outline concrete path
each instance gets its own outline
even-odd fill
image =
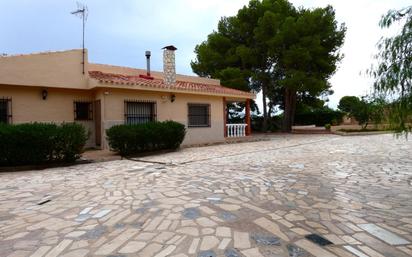
[[[123,160],[36,171],[0,173],[0,256],[136,256],[215,257],[338,256],[394,256],[399,257],[412,256],[412,142],[403,138],[397,139],[390,135],[343,137],[331,135],[278,135],[267,141],[182,149],[178,152],[132,160]],[[317,236],[327,239],[316,242],[332,244],[322,246],[309,239]]]

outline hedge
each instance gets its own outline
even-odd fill
[[[319,109],[321,110],[317,110],[306,112],[300,113],[295,115],[295,125],[311,125],[315,124],[317,126],[324,126],[327,124],[335,125],[339,125],[342,121],[343,117],[345,113],[338,111],[326,109]]]
[[[261,116],[252,116],[251,119],[251,125],[252,131],[261,132],[269,132],[267,131],[273,132],[277,132],[281,130],[282,122],[282,117],[278,115],[277,116],[273,116],[268,119],[267,123],[267,127],[266,131],[263,131],[263,117]]]
[[[162,122],[152,122],[143,124],[123,125],[116,125],[107,130],[106,131],[107,139],[111,150],[116,152],[123,156],[133,155],[138,153],[145,152],[168,149],[177,149],[184,139],[186,132],[184,125],[173,121],[166,121]]]
[[[73,162],[80,157],[87,140],[87,134],[86,130],[82,125],[73,123],[65,123],[61,125],[47,123],[31,123],[14,125],[4,124],[0,124],[0,166],[33,165],[60,162]]]

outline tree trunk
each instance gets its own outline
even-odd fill
[[[292,132],[292,127],[294,123],[294,119],[296,107],[296,99],[297,101],[296,91],[291,89],[286,88],[284,98],[285,96],[285,106],[283,124],[283,132],[287,132],[288,133]]]
[[[264,82],[262,85],[262,93],[263,111],[263,119],[262,128],[262,132],[267,132],[268,122],[267,105],[266,99],[267,93],[267,86]]]

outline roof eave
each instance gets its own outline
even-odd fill
[[[136,83],[124,82],[126,83],[118,83],[101,79],[92,79],[97,82],[95,85],[90,87],[90,89],[97,88],[109,88],[126,89],[135,90],[150,91],[159,92],[178,93],[187,94],[206,95],[223,97],[227,97],[245,99],[256,99],[256,94],[246,92],[241,94],[233,94],[213,92],[200,90],[183,90],[171,87],[169,88],[164,88],[153,86],[148,86],[140,85]]]

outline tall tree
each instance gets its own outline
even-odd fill
[[[333,7],[329,6],[325,8],[319,8],[311,10],[304,9],[300,9],[296,17],[288,17],[281,26],[281,30],[276,33],[270,33],[274,35],[272,39],[266,41],[269,45],[269,55],[273,58],[277,60],[277,70],[281,77],[277,81],[276,86],[283,89],[283,98],[284,114],[283,131],[290,132],[294,121],[297,99],[308,97],[316,97],[331,93],[330,89],[329,78],[333,75],[337,68],[338,63],[342,57],[339,50],[343,43],[346,30],[344,24],[339,26],[335,18],[335,13]],[[265,29],[261,35],[267,35],[272,31],[269,24],[269,30]]]
[[[316,96],[328,92],[330,87],[328,80],[336,69],[336,64],[342,58],[337,49],[342,45],[345,32],[345,26],[338,28],[333,7],[313,9],[315,10],[296,9],[286,0],[251,0],[248,5],[239,10],[236,16],[223,18],[219,23],[218,30],[209,35],[207,40],[196,47],[197,58],[192,64],[192,68],[197,75],[219,78],[227,85],[239,88],[247,88],[262,91],[263,102],[264,128],[267,124],[267,96],[271,96],[271,106],[280,98],[283,103],[285,115],[284,130],[290,132],[293,121],[298,94]],[[235,81],[240,84],[231,84],[230,81]]]
[[[375,79],[374,88],[379,96],[383,95],[392,101],[390,108],[390,121],[392,126],[400,132],[410,132],[412,128],[410,124],[412,113],[412,6],[399,10],[390,10],[387,14],[383,16],[379,24],[381,28],[389,28],[396,24],[400,24],[402,28],[399,33],[392,37],[382,38],[378,44],[378,53],[375,57],[378,63],[378,66],[373,66],[369,72]]]
[[[221,79],[222,83],[227,86],[239,89],[248,90],[262,91],[263,111],[264,122],[263,127],[265,131],[268,117],[267,106],[267,97],[269,87],[274,87],[274,76],[276,73],[274,68],[276,60],[268,56],[268,44],[261,42],[258,37],[256,29],[260,26],[262,17],[266,15],[276,16],[276,23],[272,25],[279,28],[285,18],[291,15],[295,15],[296,11],[290,3],[286,0],[251,0],[248,5],[239,10],[236,16],[230,17],[223,17],[218,24],[218,30],[209,35],[207,40],[196,46],[195,51],[197,58],[191,64],[193,71],[198,75]]]
[[[358,97],[354,96],[345,96],[341,98],[338,105],[338,109],[350,115],[353,114],[354,110],[356,109],[360,102],[360,100]]]

